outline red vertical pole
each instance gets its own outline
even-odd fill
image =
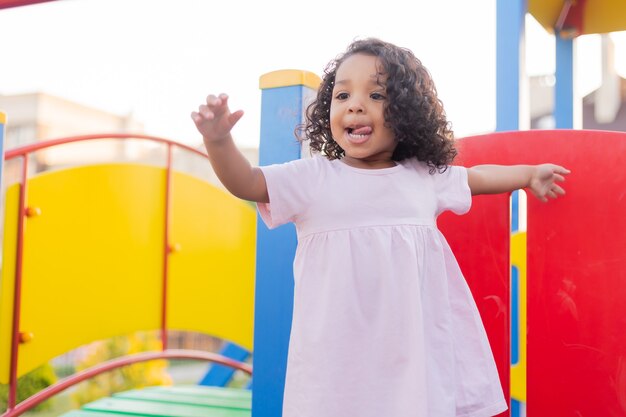
[[[12,334],[11,353],[9,383],[8,404],[7,410],[13,409],[16,404],[17,380],[18,350],[20,339],[20,329],[21,289],[23,269],[23,255],[24,233],[26,210],[27,181],[28,163],[28,153],[23,156],[19,201],[17,241],[16,256],[16,267],[14,289],[13,311]]]
[[[164,244],[163,269],[162,292],[162,306],[161,329],[162,349],[166,350],[168,346],[167,319],[167,303],[168,279],[169,257],[172,251],[169,241],[169,227],[170,221],[169,217],[171,201],[170,195],[172,171],[172,145],[168,143],[167,148],[166,174],[165,193],[164,227]]]

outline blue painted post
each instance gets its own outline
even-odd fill
[[[253,393],[252,414],[256,417],[278,417],[282,415],[282,406],[287,354],[293,303],[293,278],[292,267],[297,242],[295,228],[292,224],[284,225],[270,232],[259,217],[257,221],[257,261],[255,292],[254,361]],[[301,147],[294,135],[294,128],[303,121],[304,105],[320,84],[320,78],[310,72],[291,70],[284,70],[265,74],[259,79],[262,92],[261,135],[259,154],[259,166],[290,161],[301,157]]]
[[[527,9],[526,0],[497,0],[496,45],[496,131],[510,131],[519,129],[520,101],[520,67],[525,25],[525,16]]]
[[[520,129],[520,79],[522,75],[523,53],[523,42],[525,35],[525,17],[527,10],[527,0],[497,0],[496,25],[496,131],[512,131]],[[511,205],[512,213],[511,231],[516,231],[518,227],[518,214],[519,210],[518,197],[519,192],[515,191],[512,195]],[[515,302],[518,301],[518,293],[512,292],[511,297],[511,331],[514,331],[517,319]],[[511,397],[511,417],[519,417],[521,403],[515,399]],[[512,266],[511,275],[511,289],[514,291],[517,285],[517,272]],[[515,343],[517,338],[512,332],[511,338],[512,360],[516,357]]]
[[[556,129],[572,129],[574,126],[574,92],[573,53],[573,39],[567,39],[562,37],[559,33],[555,33],[556,47],[555,101],[554,113],[555,125]]]

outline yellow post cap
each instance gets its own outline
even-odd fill
[[[260,77],[259,85],[260,89],[265,89],[301,85],[309,87],[313,89],[318,89],[322,79],[317,75],[309,71],[288,69],[286,70],[279,70],[267,73]]]

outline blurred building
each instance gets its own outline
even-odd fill
[[[582,125],[582,129],[597,130],[626,131],[626,79],[620,77],[615,68],[614,55],[614,44],[609,36],[602,35],[602,79],[600,87],[582,98]],[[553,129],[556,125],[552,114],[554,105],[554,87],[555,79],[553,75],[530,77],[530,103],[531,129]]]
[[[46,140],[99,132],[115,133],[130,132],[143,133],[143,125],[130,115],[120,116],[87,106],[59,97],[43,93],[29,93],[14,95],[0,95],[0,108],[7,117],[4,151]],[[36,152],[29,161],[30,173],[38,172],[59,167],[118,160],[127,156],[129,148],[123,141],[118,142],[81,143],[66,145]],[[21,160],[7,163],[4,174],[8,182],[13,182],[20,171]]]
[[[5,143],[5,151],[41,141],[90,134],[115,133],[126,133],[145,134],[144,125],[131,114],[119,115],[74,102],[64,98],[40,92],[14,95],[0,95],[0,108],[7,116]],[[37,152],[29,162],[30,173],[84,164],[119,162],[134,162],[160,166],[164,166],[166,162],[165,145],[143,140],[121,140],[117,139],[82,142],[58,146]],[[204,179],[222,188],[206,158],[185,151],[174,150],[174,168]],[[9,183],[14,182],[20,173],[21,160],[8,163],[4,169],[4,176]],[[245,148],[241,150],[253,165],[258,163],[258,148]],[[202,143],[193,146],[202,151]]]
[[[63,98],[43,93],[35,93],[8,95],[0,95],[0,107],[7,115],[6,138],[5,149],[15,148],[46,139],[50,139],[99,132],[115,133],[124,132],[142,133],[144,129],[142,124],[134,119],[132,114],[122,116],[110,113],[74,102]]]

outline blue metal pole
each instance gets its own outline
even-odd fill
[[[496,15],[497,19],[496,28],[496,131],[510,131],[519,129],[520,100],[520,65],[525,26],[525,16],[527,8],[526,0],[498,0]]]
[[[520,79],[522,74],[523,50],[525,31],[525,17],[527,10],[527,0],[497,0],[496,47],[496,131],[514,131],[520,129]],[[511,356],[512,360],[517,358],[517,345],[518,341],[516,335],[518,318],[517,311],[518,294],[514,292],[511,295]],[[515,191],[512,196],[511,205],[512,213],[511,232],[518,231],[519,192]],[[511,417],[520,417],[520,404],[517,400],[511,397]],[[517,272],[512,266],[510,288],[514,291],[517,287]]]
[[[555,34],[556,49],[555,100],[554,115],[555,123],[555,127],[559,129],[572,129],[574,126],[574,84],[573,61],[573,39],[565,39],[561,37],[559,33]]]

